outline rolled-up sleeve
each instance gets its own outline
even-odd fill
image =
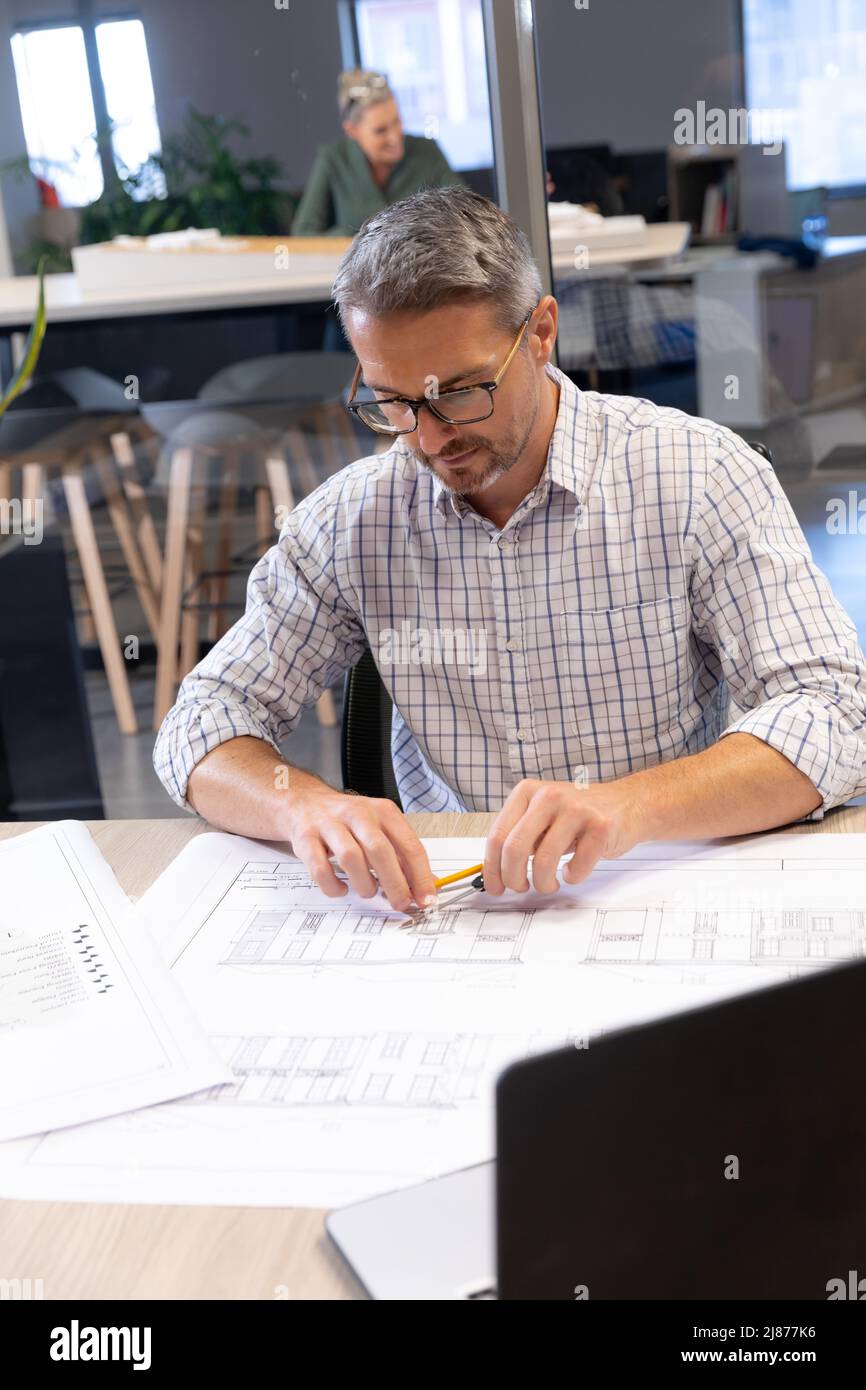
[[[813,782],[823,801],[808,819],[820,819],[828,809],[866,791],[866,664],[852,621],[833,594],[826,577],[813,560],[807,543],[771,464],[746,446],[723,445],[712,464],[695,532],[691,587],[694,632],[717,651],[724,680],[740,711],[720,736],[747,732],[777,749]]]
[[[203,757],[223,742],[245,735],[268,741],[276,750],[297,724],[303,710],[358,660],[365,643],[364,629],[349,597],[344,594],[337,577],[336,553],[339,540],[336,530],[333,491],[326,484],[292,511],[277,542],[255,566],[248,582],[246,607],[244,615],[182,682],[176,702],[163,722],[154,747],[154,768],[175,803],[188,809],[187,786],[191,772]]]

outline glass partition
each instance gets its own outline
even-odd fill
[[[661,24],[657,8],[633,0],[571,5],[536,0],[538,60],[554,271],[561,316],[560,365],[584,388],[642,398],[715,421],[767,449],[813,551],[857,625],[861,641],[866,637],[866,376],[866,108],[863,97],[864,9],[856,3],[813,5],[804,0],[750,0],[707,7],[669,0]]]
[[[196,0],[170,8],[149,0],[121,15],[107,3],[0,6],[0,249],[8,244],[10,263],[0,282],[0,392],[28,359],[27,333],[37,313],[39,268],[45,275],[47,326],[34,371],[0,420],[0,635],[4,648],[0,710],[0,820],[60,816],[167,816],[179,814],[151,768],[154,736],[183,678],[243,613],[251,568],[275,541],[288,513],[339,468],[388,446],[344,408],[355,362],[329,303],[334,271],[364,216],[398,196],[372,159],[365,100],[338,106],[340,70],[375,69],[391,85],[373,114],[393,111],[396,168],[412,154],[419,186],[446,171],[488,195],[495,191],[480,0],[239,5],[232,0]],[[290,740],[292,761],[341,786],[341,680],[305,714]],[[356,161],[354,197],[338,207],[331,188],[310,192],[329,157]],[[29,637],[40,625],[47,639],[40,658]]]
[[[366,214],[389,199],[375,179],[339,206],[323,168],[336,149],[374,170],[357,137],[371,70],[387,84],[385,146],[420,149],[427,181],[432,165],[511,208],[535,241],[546,232],[560,312],[558,363],[580,388],[645,399],[715,421],[767,450],[819,562],[865,636],[866,486],[866,180],[860,99],[862,6],[762,0],[705,7],[669,0],[663,26],[641,0],[586,5],[534,0],[544,187],[525,187],[526,150],[510,169],[492,167],[495,131],[508,158],[531,116],[526,61],[502,39],[491,55],[487,0],[350,0],[318,5],[237,6],[229,0],[194,0],[180,8],[146,2],[122,16],[106,4],[18,2],[0,30],[0,273],[0,382],[6,389],[27,356],[26,336],[38,308],[37,266],[45,272],[47,328],[33,376],[0,422],[0,563],[9,562],[7,621],[21,618],[18,593],[75,623],[54,655],[72,696],[45,682],[44,731],[57,726],[82,754],[80,778],[54,760],[5,773],[3,814],[37,816],[101,807],[109,815],[175,814],[150,765],[153,735],[183,676],[243,611],[249,569],[274,540],[287,511],[348,462],[385,446],[344,408],[355,363],[328,301],[337,263]],[[305,716],[291,755],[340,785],[340,682]],[[30,648],[7,629],[24,671]],[[4,759],[14,762],[18,740],[6,732]],[[29,713],[20,703],[6,716],[9,729]]]

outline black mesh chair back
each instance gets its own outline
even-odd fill
[[[390,754],[390,740],[392,704],[375,664],[371,651],[368,647],[345,678],[341,738],[341,758],[344,789],[368,796],[389,798],[401,807]]]

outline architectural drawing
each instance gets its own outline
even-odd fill
[[[222,1035],[210,1039],[235,1076],[235,1083],[187,1098],[186,1104],[277,1106],[376,1106],[442,1109],[482,1101],[490,1088],[492,1075],[517,1055],[527,1056],[575,1041],[573,1037],[533,1034],[521,1040],[507,1035],[404,1032],[320,1036]]]
[[[658,907],[628,907],[596,910],[587,962],[630,965],[700,963],[774,965],[817,965],[866,955],[866,914],[864,910],[788,908],[770,911],[760,907],[742,910],[684,909],[665,903]]]
[[[220,911],[238,919],[221,964],[287,966],[332,963],[398,964],[421,962],[497,964],[518,962],[532,912],[474,908],[465,905],[445,906],[412,918],[375,904],[368,909],[342,907],[338,900],[323,905],[321,893],[312,891],[306,875],[284,865],[246,863],[220,904]]]
[[[591,1049],[604,1033],[866,954],[866,836],[779,833],[718,845],[650,843],[596,867],[588,880],[554,895],[442,898],[429,914],[395,914],[383,896],[328,898],[311,883],[303,866],[276,847],[213,832],[194,838],[136,907],[211,1040],[229,1081],[204,1092],[88,1125],[71,1125],[40,1140],[15,1169],[0,1172],[0,1194],[21,1198],[331,1208],[485,1160],[493,1154],[495,1078],[515,1059],[564,1045]],[[440,877],[484,858],[483,840],[425,840],[432,870]],[[114,1008],[117,988],[93,1002]]]

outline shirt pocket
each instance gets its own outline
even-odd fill
[[[687,596],[666,596],[657,600],[607,609],[572,609],[560,614],[561,636],[565,654],[564,667],[567,674],[566,717],[570,731],[588,753],[604,763],[607,748],[622,754],[626,749],[655,755],[654,762],[681,746],[683,732],[680,713],[687,696],[687,657],[688,643]]]

